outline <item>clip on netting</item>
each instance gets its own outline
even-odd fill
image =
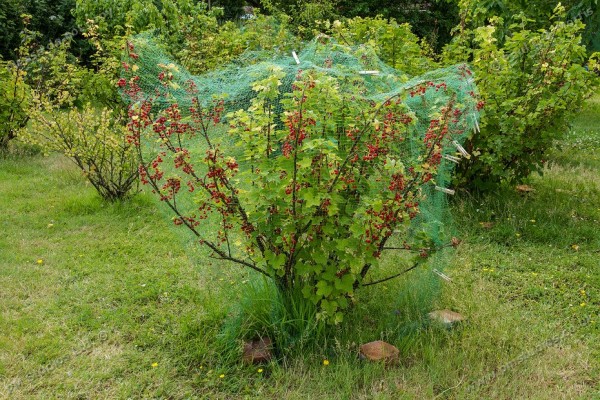
[[[300,60],[296,52],[294,51],[292,51],[292,55],[296,63],[297,64],[299,65],[300,64]]]
[[[470,158],[470,155],[458,141],[454,140],[452,142],[453,144],[462,156],[466,158]]]
[[[459,158],[448,154],[444,154],[442,157],[442,158],[452,162],[456,164],[457,164],[461,161],[460,160]]]
[[[357,72],[362,75],[378,75],[379,73],[379,71],[377,70],[364,70]]]
[[[433,269],[432,272],[439,276],[441,278],[449,282],[452,282],[452,279],[448,276],[445,274],[441,272],[437,269]]]
[[[435,189],[446,194],[453,195],[455,194],[455,190],[441,187],[439,186],[435,186]]]

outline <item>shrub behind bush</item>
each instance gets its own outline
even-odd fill
[[[473,156],[470,160],[463,160],[458,169],[457,179],[459,184],[473,188],[485,189],[500,182],[519,182],[535,171],[540,171],[546,159],[546,152],[568,128],[569,123],[580,108],[583,102],[594,89],[595,77],[582,66],[586,52],[581,43],[580,33],[583,27],[582,22],[564,22],[563,10],[559,8],[556,15],[557,21],[548,29],[534,31],[526,29],[527,21],[517,25],[512,25],[503,47],[499,47],[495,24],[461,32],[450,45],[445,48],[444,58],[446,62],[451,63],[461,60],[470,60],[481,95],[485,105],[480,132],[472,136],[466,146]]]

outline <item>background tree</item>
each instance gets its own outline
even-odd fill
[[[451,39],[450,31],[459,21],[458,7],[453,1],[441,0],[425,1],[421,0],[415,1],[404,0],[398,1],[382,1],[360,0],[356,1],[344,0],[310,1],[308,2],[296,0],[261,0],[264,9],[269,12],[276,10],[290,16],[292,24],[300,28],[313,27],[315,20],[332,20],[337,18],[370,17],[380,16],[386,19],[392,18],[401,23],[410,23],[414,33],[427,40],[432,47],[439,49]],[[309,34],[314,33],[309,30]]]
[[[474,28],[485,25],[490,22],[492,17],[501,17],[503,22],[499,25],[496,20],[497,36],[501,43],[509,32],[511,24],[521,22],[521,14],[528,20],[527,25],[529,29],[547,29],[552,23],[555,8],[560,4],[565,8],[565,18],[570,21],[579,20],[585,24],[585,28],[582,32],[583,45],[587,47],[588,52],[600,51],[600,13],[598,9],[598,0],[566,0],[562,1],[548,0],[523,1],[519,0],[487,0],[483,1],[471,0],[459,0],[455,2],[460,6],[460,12],[464,27]]]
[[[25,14],[30,15],[28,28],[41,34],[37,42],[44,46],[49,42],[62,38],[65,33],[75,33],[75,41],[71,47],[71,51],[75,54],[86,54],[88,48],[82,35],[80,35],[72,11],[75,6],[75,0],[3,0],[0,4],[0,55],[6,59],[15,59],[17,55],[15,51],[19,46],[19,32],[25,28],[21,15]]]

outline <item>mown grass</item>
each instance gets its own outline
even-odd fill
[[[493,398],[580,399],[600,398],[600,111],[600,96],[590,100],[565,141],[555,151],[543,176],[533,176],[528,184],[536,190],[523,195],[509,187],[493,195],[475,198],[463,193],[452,203],[458,234],[465,241],[452,257],[448,272],[453,283],[445,283],[436,307],[454,309],[468,317],[468,322],[453,331],[434,326],[406,326],[400,323],[406,310],[401,300],[401,281],[365,289],[346,322],[332,331],[326,340],[306,351],[259,368],[241,365],[222,337],[237,302],[261,299],[261,290],[247,273],[209,259],[206,253],[189,251],[149,197],[142,194],[125,203],[108,204],[101,201],[65,158],[22,155],[0,159],[0,399],[48,398],[218,398],[348,399]],[[401,364],[391,367],[361,362],[356,356],[359,343],[382,338],[401,347]],[[385,260],[389,265],[398,261],[393,256]],[[242,295],[254,287],[254,296]]]

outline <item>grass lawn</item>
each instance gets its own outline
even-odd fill
[[[465,241],[453,256],[447,272],[453,280],[445,285],[436,307],[453,309],[467,316],[469,321],[453,331],[429,326],[406,333],[397,326],[399,281],[363,290],[360,304],[327,342],[303,354],[261,368],[245,366],[226,357],[222,347],[223,324],[251,284],[251,278],[239,268],[213,262],[205,253],[188,251],[150,197],[142,194],[125,203],[105,204],[66,159],[58,156],[10,156],[0,160],[0,399],[198,398],[357,399],[587,399],[600,398],[600,131],[600,95],[589,101],[564,142],[557,145],[542,176],[533,176],[528,183],[535,191],[523,194],[509,188],[486,198],[459,194],[452,205],[459,236]],[[356,358],[358,344],[381,338],[401,347],[401,364],[391,367],[365,363]]]

